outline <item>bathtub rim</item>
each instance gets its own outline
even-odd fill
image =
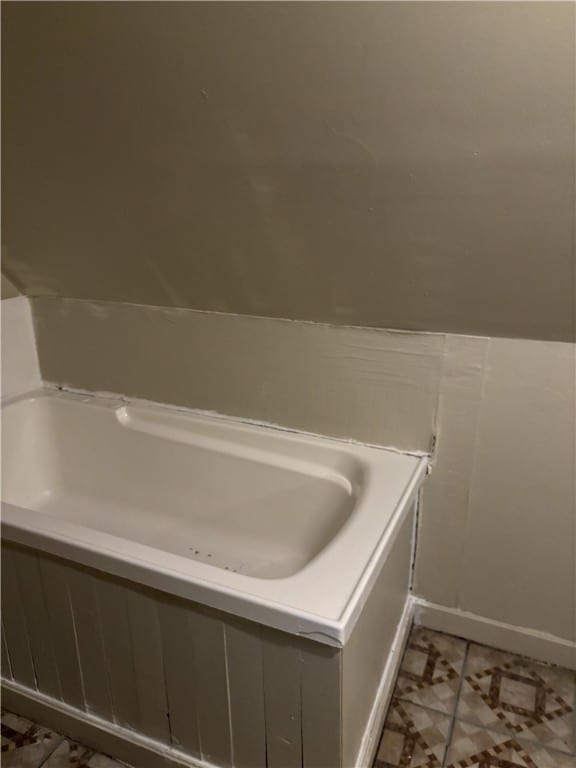
[[[371,549],[364,541],[364,549],[370,551],[363,564],[356,564],[357,575],[342,578],[343,569],[336,568],[349,532],[336,537],[319,555],[294,575],[274,580],[262,580],[229,572],[145,545],[82,526],[2,501],[2,535],[7,541],[41,550],[58,557],[226,612],[296,635],[306,636],[328,645],[342,647],[350,635],[406,515],[412,507],[427,470],[427,456],[417,456],[336,439],[277,429],[268,425],[257,425],[228,417],[216,416],[164,404],[148,403],[119,396],[104,397],[93,393],[83,394],[45,388],[2,400],[2,410],[15,402],[41,397],[60,398],[97,404],[100,399],[105,407],[134,406],[164,409],[177,415],[184,413],[205,423],[214,420],[241,429],[274,432],[292,441],[315,443],[348,452],[369,465],[371,479],[355,514],[362,512],[364,526],[380,533]],[[401,494],[394,499],[385,525],[378,527],[376,519],[385,513],[370,514],[369,508],[381,494],[386,500],[386,471],[403,464],[408,479]],[[338,596],[326,595],[326,585],[332,588],[334,572],[340,579]],[[374,474],[374,468],[382,470],[382,475]]]

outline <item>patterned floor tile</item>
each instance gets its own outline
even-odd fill
[[[1,763],[3,768],[38,768],[54,750],[63,737],[46,728],[39,726],[24,718],[5,712],[3,712],[1,722],[2,759]]]
[[[576,768],[576,757],[552,750],[540,744],[520,739],[511,734],[498,733],[473,724],[456,721],[446,761],[447,768]]]
[[[69,740],[63,740],[60,744],[41,768],[86,768],[89,759],[93,753],[90,749]]]
[[[395,690],[394,697],[449,714],[454,712],[467,645],[466,641],[416,626],[412,632],[404,655]]]
[[[457,713],[457,718],[521,738],[537,741],[552,749],[573,753],[576,748],[576,737],[574,725],[574,711],[576,695],[576,675],[570,671],[544,665],[514,655],[478,645],[470,645],[464,672],[464,678]]]
[[[395,699],[391,703],[374,764],[374,768],[441,768],[446,751],[451,722],[451,718],[441,713],[422,708],[413,704]]]

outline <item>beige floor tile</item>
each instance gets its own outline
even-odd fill
[[[412,632],[405,652],[394,693],[395,697],[451,715],[455,710],[457,697],[466,650],[466,641],[416,626]]]
[[[519,738],[537,741],[552,749],[573,753],[576,749],[574,710],[576,694],[576,674],[570,671],[537,663],[514,655],[478,645],[470,645],[465,667],[463,684],[457,710],[458,719],[478,724],[484,727],[507,733]]]
[[[447,768],[576,768],[576,757],[552,750],[538,743],[518,738],[511,734],[506,734],[488,730],[474,724],[456,721],[446,761]]]
[[[403,701],[393,700],[389,710],[373,768],[441,768],[447,747],[451,721],[449,716]]]
[[[92,754],[92,750],[76,743],[65,739],[56,749],[51,755],[45,764],[41,768],[86,768],[88,760]]]

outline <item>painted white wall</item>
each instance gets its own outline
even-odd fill
[[[576,346],[568,343],[449,337],[439,404],[437,442],[432,472],[423,491],[414,586],[416,594],[435,604],[452,609],[438,626],[464,632],[476,616],[489,620],[482,631],[505,642],[510,627],[519,627],[554,636],[559,646],[558,655],[548,653],[545,647],[551,638],[542,638],[541,650],[532,643],[515,649],[549,657],[576,668],[576,510],[575,453],[576,419]],[[499,628],[489,622],[505,625]]]
[[[0,304],[1,322],[1,389],[3,398],[10,397],[35,389],[41,385],[41,381],[30,304],[29,300],[23,296],[17,296],[12,298],[3,299]]]

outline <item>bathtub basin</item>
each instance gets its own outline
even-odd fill
[[[2,486],[3,534],[6,539],[294,634],[309,636],[329,645],[344,646],[391,546],[396,530],[413,502],[425,472],[425,459],[380,449],[273,429],[151,404],[130,403],[120,399],[44,390],[9,401],[3,406]]]

